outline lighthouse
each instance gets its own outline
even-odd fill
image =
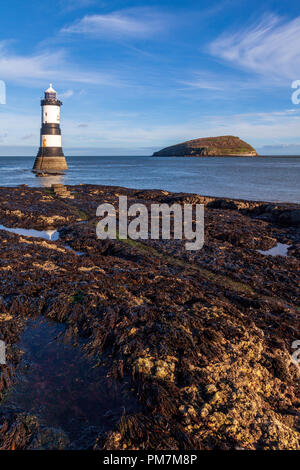
[[[42,111],[41,118],[40,147],[32,170],[37,173],[60,173],[63,171],[68,169],[65,157],[62,148],[60,122],[60,109],[62,102],[57,99],[57,94],[50,83],[50,87],[45,91],[45,95],[41,102]]]

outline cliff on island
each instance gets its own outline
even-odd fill
[[[246,142],[235,136],[220,136],[214,137],[201,138],[187,141],[182,143],[167,147],[159,151],[153,153],[153,156],[170,156],[191,157],[214,156],[258,156],[256,150]]]

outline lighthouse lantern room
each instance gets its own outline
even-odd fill
[[[45,92],[44,99],[41,100],[42,114],[41,118],[42,124],[41,124],[40,147],[34,164],[33,171],[37,173],[58,173],[68,169],[65,157],[62,148],[60,122],[60,109],[62,102],[57,99],[57,94],[50,83],[50,87]]]

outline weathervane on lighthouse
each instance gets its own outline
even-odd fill
[[[58,173],[68,169],[65,157],[62,148],[60,122],[60,109],[62,102],[57,99],[57,94],[50,83],[50,87],[45,92],[44,99],[41,100],[42,114],[41,118],[42,122],[40,136],[40,147],[32,170],[37,173]]]

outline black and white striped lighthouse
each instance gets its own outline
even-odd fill
[[[34,165],[33,171],[39,173],[57,173],[68,169],[65,157],[62,148],[60,122],[60,109],[62,102],[58,100],[56,91],[52,87],[52,83],[50,86],[45,92],[45,97],[41,100],[42,114],[41,119],[42,123],[41,127],[40,146]]]

